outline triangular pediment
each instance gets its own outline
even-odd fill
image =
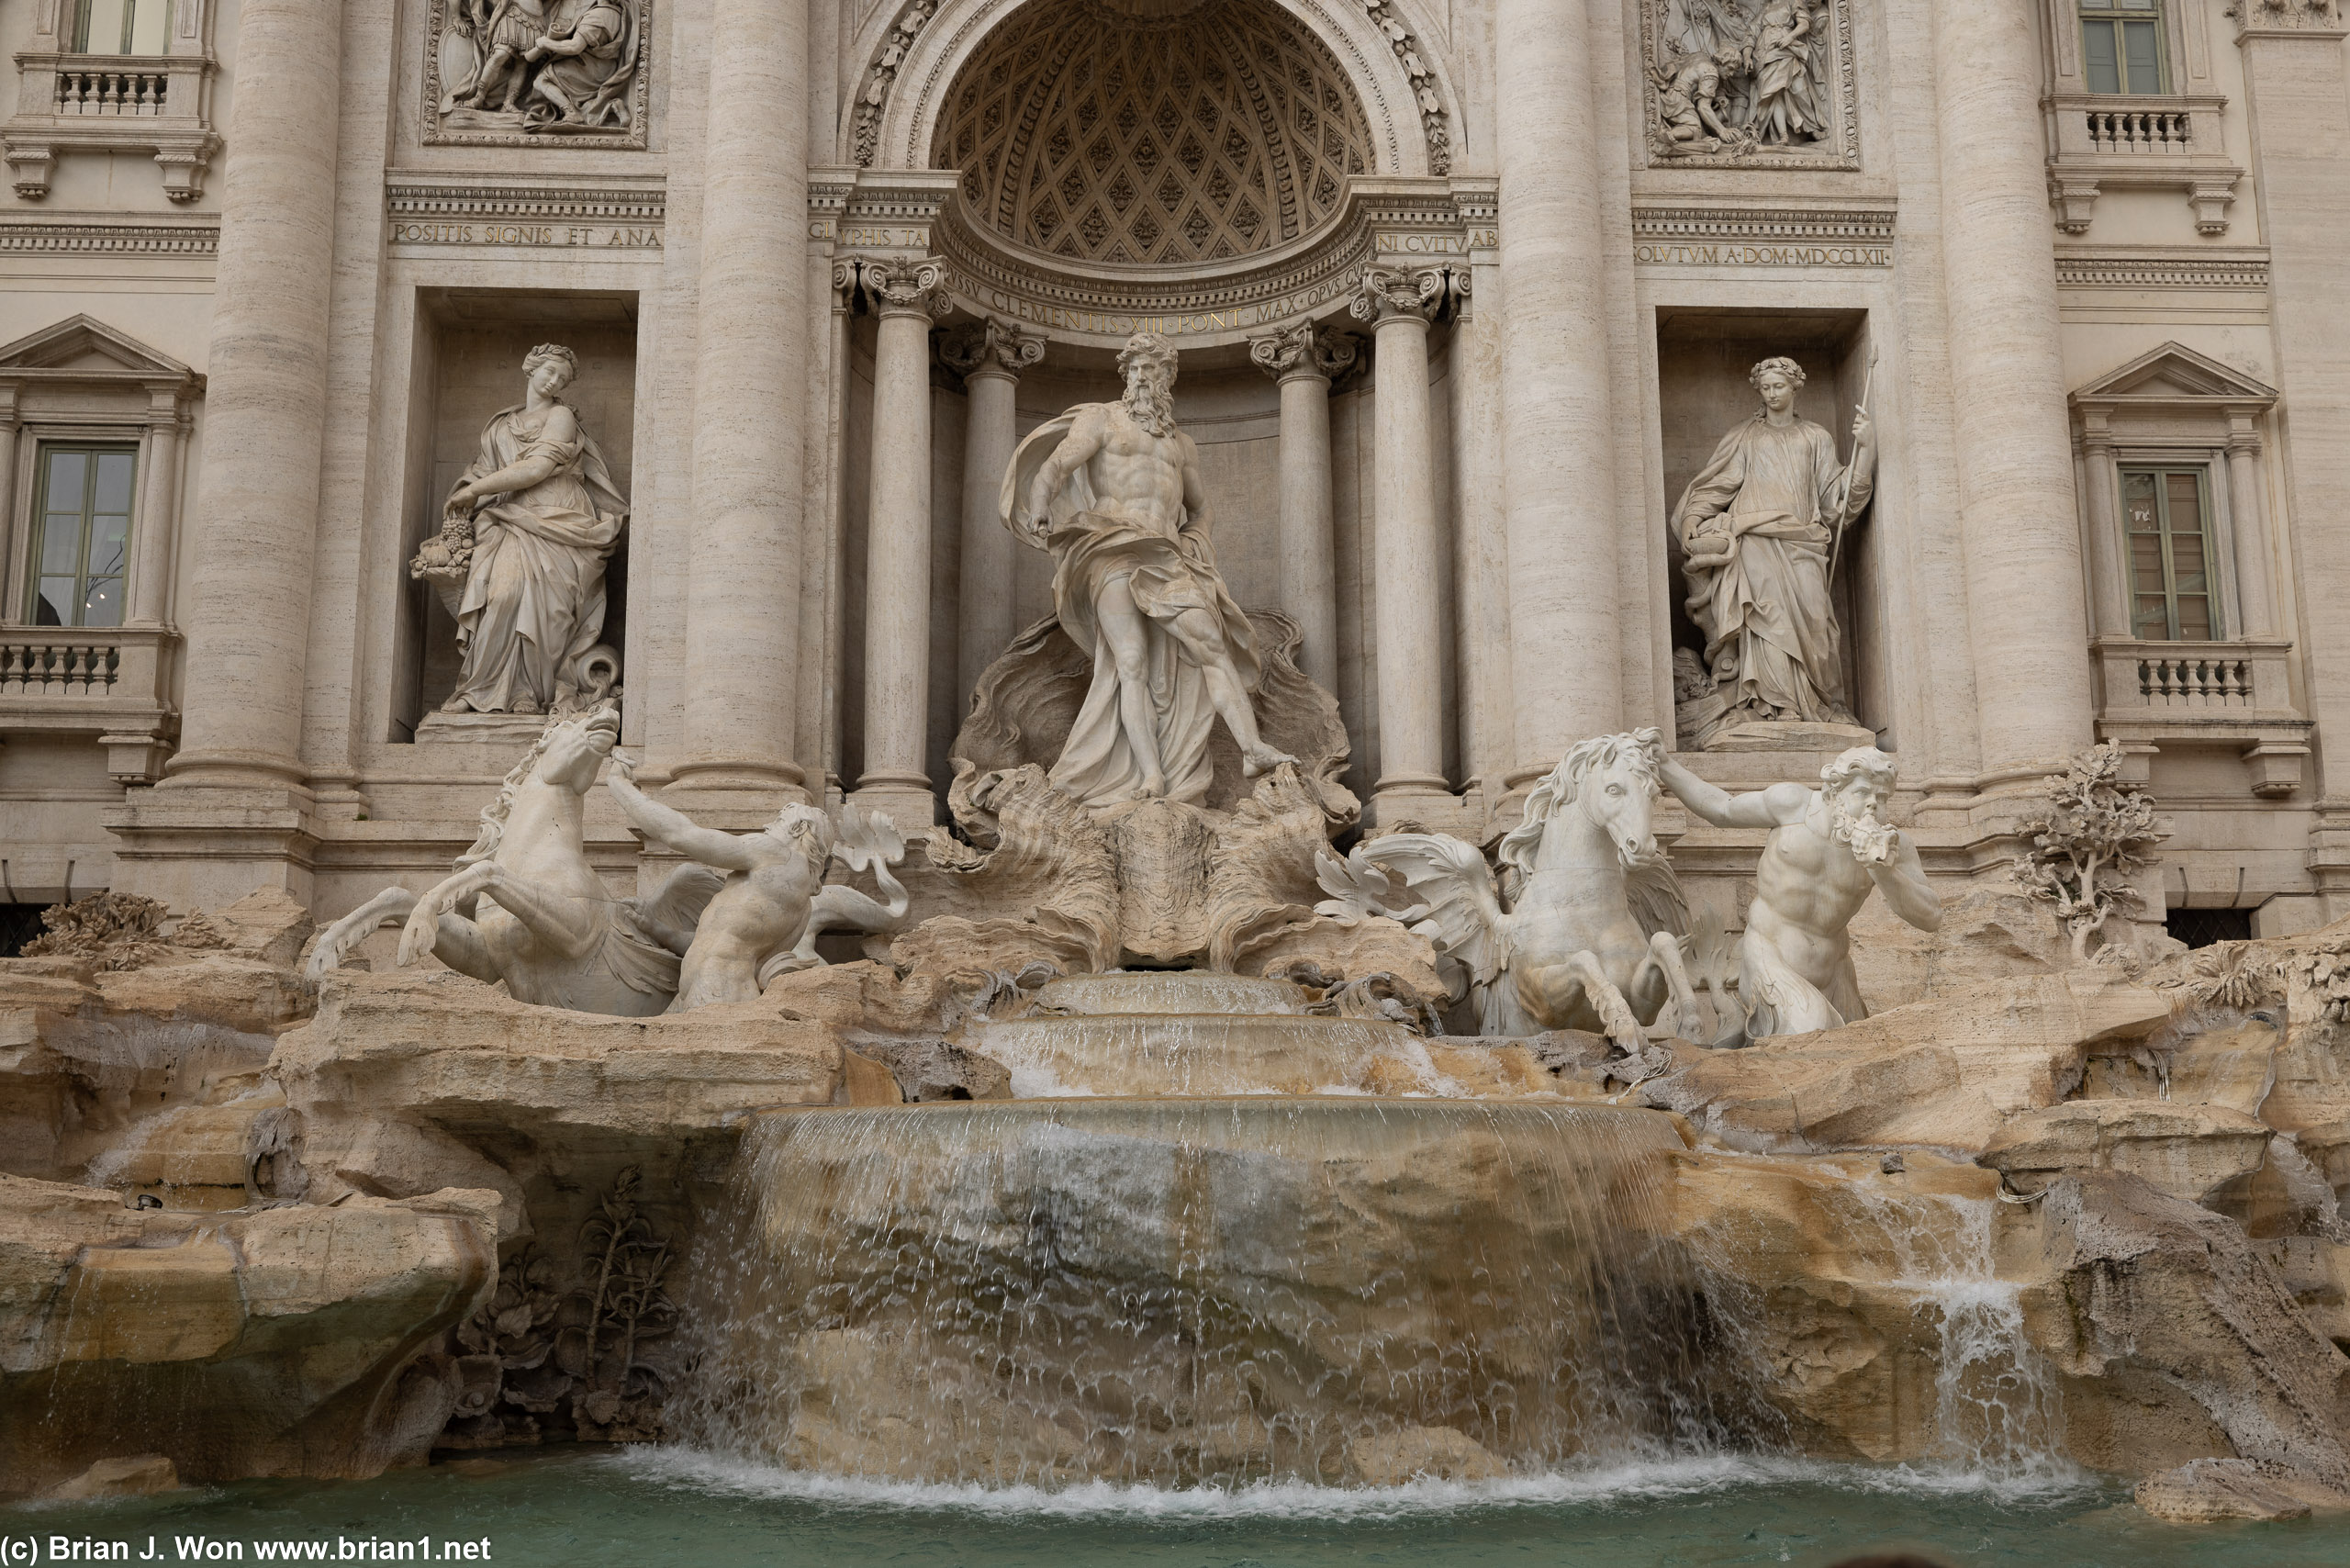
[[[189,379],[195,375],[189,366],[84,313],[62,320],[0,348],[0,375],[22,371],[80,372],[112,375],[127,373],[155,378]]]
[[[2071,396],[2076,402],[2119,399],[2149,400],[2208,399],[2269,402],[2277,396],[2276,390],[2210,357],[2172,341],[2077,388]]]

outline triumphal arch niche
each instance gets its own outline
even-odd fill
[[[1350,734],[1380,735],[1375,775],[1359,763],[1350,782],[1379,812],[1407,797],[1440,812],[1461,754],[1449,721],[1449,476],[1445,365],[1498,242],[1494,180],[1452,174],[1458,101],[1404,17],[1389,4],[1315,0],[914,0],[867,28],[867,68],[840,132],[841,179],[811,185],[812,234],[829,240],[844,309],[835,392],[847,407],[841,468],[866,476],[867,595],[844,606],[845,781],[876,808],[916,812],[946,778],[952,727],[989,663],[1048,607],[1046,583],[993,515],[1016,433],[1069,405],[1116,396],[1115,353],[1137,331],[1162,334],[1180,352],[1186,426],[1203,441],[1227,573],[1243,603],[1288,615],[1300,629],[1299,667],[1337,697]],[[929,492],[899,457],[925,444],[931,353],[965,392],[961,552],[953,604],[927,588]],[[955,667],[910,671],[906,615],[924,599],[956,619]],[[921,706],[888,697],[925,689]]]

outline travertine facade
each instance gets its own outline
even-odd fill
[[[1900,762],[1887,812],[1939,884],[2004,877],[2042,777],[2096,739],[2119,742],[2171,830],[2135,913],[2234,908],[2269,935],[2350,909],[2350,343],[2339,217],[2350,205],[2350,56],[2333,0],[180,0],[160,6],[32,0],[0,9],[0,50],[17,68],[0,205],[0,902],[22,908],[111,887],[193,908],[273,884],[338,917],[390,884],[431,888],[561,695],[614,677],[639,782],[706,826],[752,830],[793,799],[886,811],[909,834],[942,818],[953,744],[984,670],[1053,609],[1052,563],[995,521],[1002,472],[1021,439],[1069,407],[1119,397],[1113,356],[1136,330],[1167,337],[1231,597],[1303,630],[1297,666],[1336,695],[1367,824],[1492,840],[1574,742],[1654,727],[1695,777],[1734,793],[1799,779],[1870,736]],[[480,625],[586,625],[594,591],[609,660],[574,675],[548,650],[488,680],[457,637],[476,585],[410,575],[427,543],[560,514],[580,537],[567,601],[470,612]],[[1823,582],[1786,621],[1835,640],[1818,703],[1697,728],[1725,590],[1716,562],[1747,552]],[[1754,366],[1796,362],[1811,484],[1832,503],[1802,517],[1741,473],[1709,479],[1695,582],[1675,511],[1758,408]],[[1764,835],[1661,805],[1655,824],[1692,896],[1738,930]],[[487,461],[584,465],[578,432],[600,453],[582,503],[469,495]],[[639,877],[639,840],[601,790],[587,797],[586,859],[616,886]],[[482,602],[513,607],[531,584],[482,570]],[[576,368],[519,385],[542,344]]]

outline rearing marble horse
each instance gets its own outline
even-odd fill
[[[1400,874],[1421,904],[1401,914],[1468,969],[1486,1036],[1521,1036],[1558,1027],[1604,1032],[1628,1053],[1643,1049],[1645,1026],[1673,1006],[1676,1033],[1697,1039],[1706,1026],[1684,965],[1678,936],[1687,919],[1678,883],[1653,834],[1651,809],[1660,791],[1661,735],[1654,728],[1583,741],[1528,794],[1522,824],[1504,838],[1499,849],[1510,905],[1506,910],[1482,854],[1472,845],[1443,835],[1395,834],[1362,844],[1354,856]]]
[[[645,1017],[666,1010],[678,984],[679,955],[654,934],[691,930],[720,880],[703,867],[681,867],[652,901],[613,898],[584,852],[584,799],[618,737],[619,717],[610,707],[553,722],[507,778],[496,801],[483,812],[481,837],[457,860],[455,872],[421,895],[389,888],[323,932],[306,969],[314,983],[338,967],[352,947],[381,924],[405,920],[397,960],[403,967],[430,953],[452,969],[487,982],[503,981],[515,1001],[605,1014]]]

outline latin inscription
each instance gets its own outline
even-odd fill
[[[1777,268],[1782,267],[1886,267],[1893,264],[1890,245],[1699,242],[1643,242],[1634,247],[1637,264]]]
[[[404,245],[657,250],[663,249],[663,229],[659,226],[461,221],[394,222],[392,242]]]

